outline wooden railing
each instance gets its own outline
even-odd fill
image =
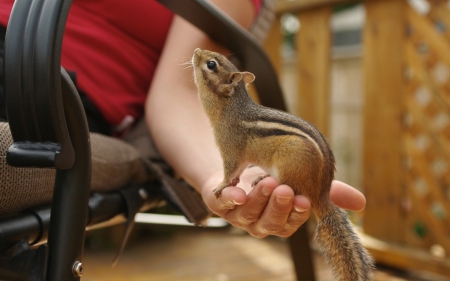
[[[410,6],[406,0],[366,0],[361,2],[365,7],[366,14],[363,35],[364,106],[363,111],[363,187],[367,200],[364,219],[364,241],[378,262],[409,269],[425,269],[450,276],[450,11],[445,0],[428,0],[429,10],[425,15],[421,15]],[[332,46],[330,20],[335,4],[357,2],[340,0],[279,0],[277,4],[278,15],[289,12],[298,16],[302,26],[295,42],[298,55],[297,68],[299,105],[295,112],[318,127],[325,135],[329,134],[330,74]],[[280,41],[279,32],[273,31],[268,41],[268,49],[274,61],[280,61],[277,46]]]

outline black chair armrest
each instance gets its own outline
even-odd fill
[[[56,0],[52,1],[42,1],[16,1],[12,10],[5,41],[4,80],[6,100],[6,109],[14,142],[9,151],[7,157],[8,164],[15,166],[25,166],[54,167],[64,169],[72,167],[74,160],[74,153],[65,118],[61,90],[61,80],[60,57],[63,33],[71,1]]]

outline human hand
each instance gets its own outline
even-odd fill
[[[203,187],[202,192],[203,199],[212,212],[220,216],[234,226],[244,229],[253,236],[261,238],[271,235],[283,237],[287,237],[293,234],[309,217],[311,213],[311,204],[307,197],[300,195],[295,195],[292,189],[286,185],[281,185],[272,177],[267,177],[262,180],[252,189],[251,184],[255,178],[266,173],[257,167],[253,167],[245,170],[240,178],[240,182],[237,187],[229,186],[223,190],[220,198],[216,199],[213,193],[213,189],[222,181],[223,177],[220,172],[210,177]],[[331,200],[337,205],[342,208],[357,211],[364,209],[366,201],[364,195],[360,192],[352,187],[340,181],[333,181],[330,193]]]

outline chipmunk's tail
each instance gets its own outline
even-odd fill
[[[327,263],[331,268],[336,281],[368,281],[372,280],[372,272],[374,268],[373,260],[365,248],[361,244],[360,240],[351,223],[346,212],[338,207],[329,200],[327,206],[321,206],[321,211],[316,212],[319,222],[316,231],[315,240]]]

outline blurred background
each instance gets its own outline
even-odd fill
[[[337,178],[361,190],[367,197],[367,207],[364,212],[351,214],[352,219],[360,229],[364,244],[376,259],[379,267],[375,280],[450,280],[450,225],[450,5],[448,0],[376,0],[356,1],[330,0],[278,0],[275,7],[276,16],[265,46],[279,74],[289,111],[310,121],[330,139],[337,161]],[[185,226],[151,224],[136,226],[129,243],[117,266],[113,269],[111,263],[119,247],[123,231],[123,225],[88,233],[85,252],[86,270],[82,280],[295,280],[295,272],[286,239],[271,237],[264,239],[256,239],[232,227],[200,228]],[[317,280],[331,280],[330,273],[316,253],[314,261]]]

